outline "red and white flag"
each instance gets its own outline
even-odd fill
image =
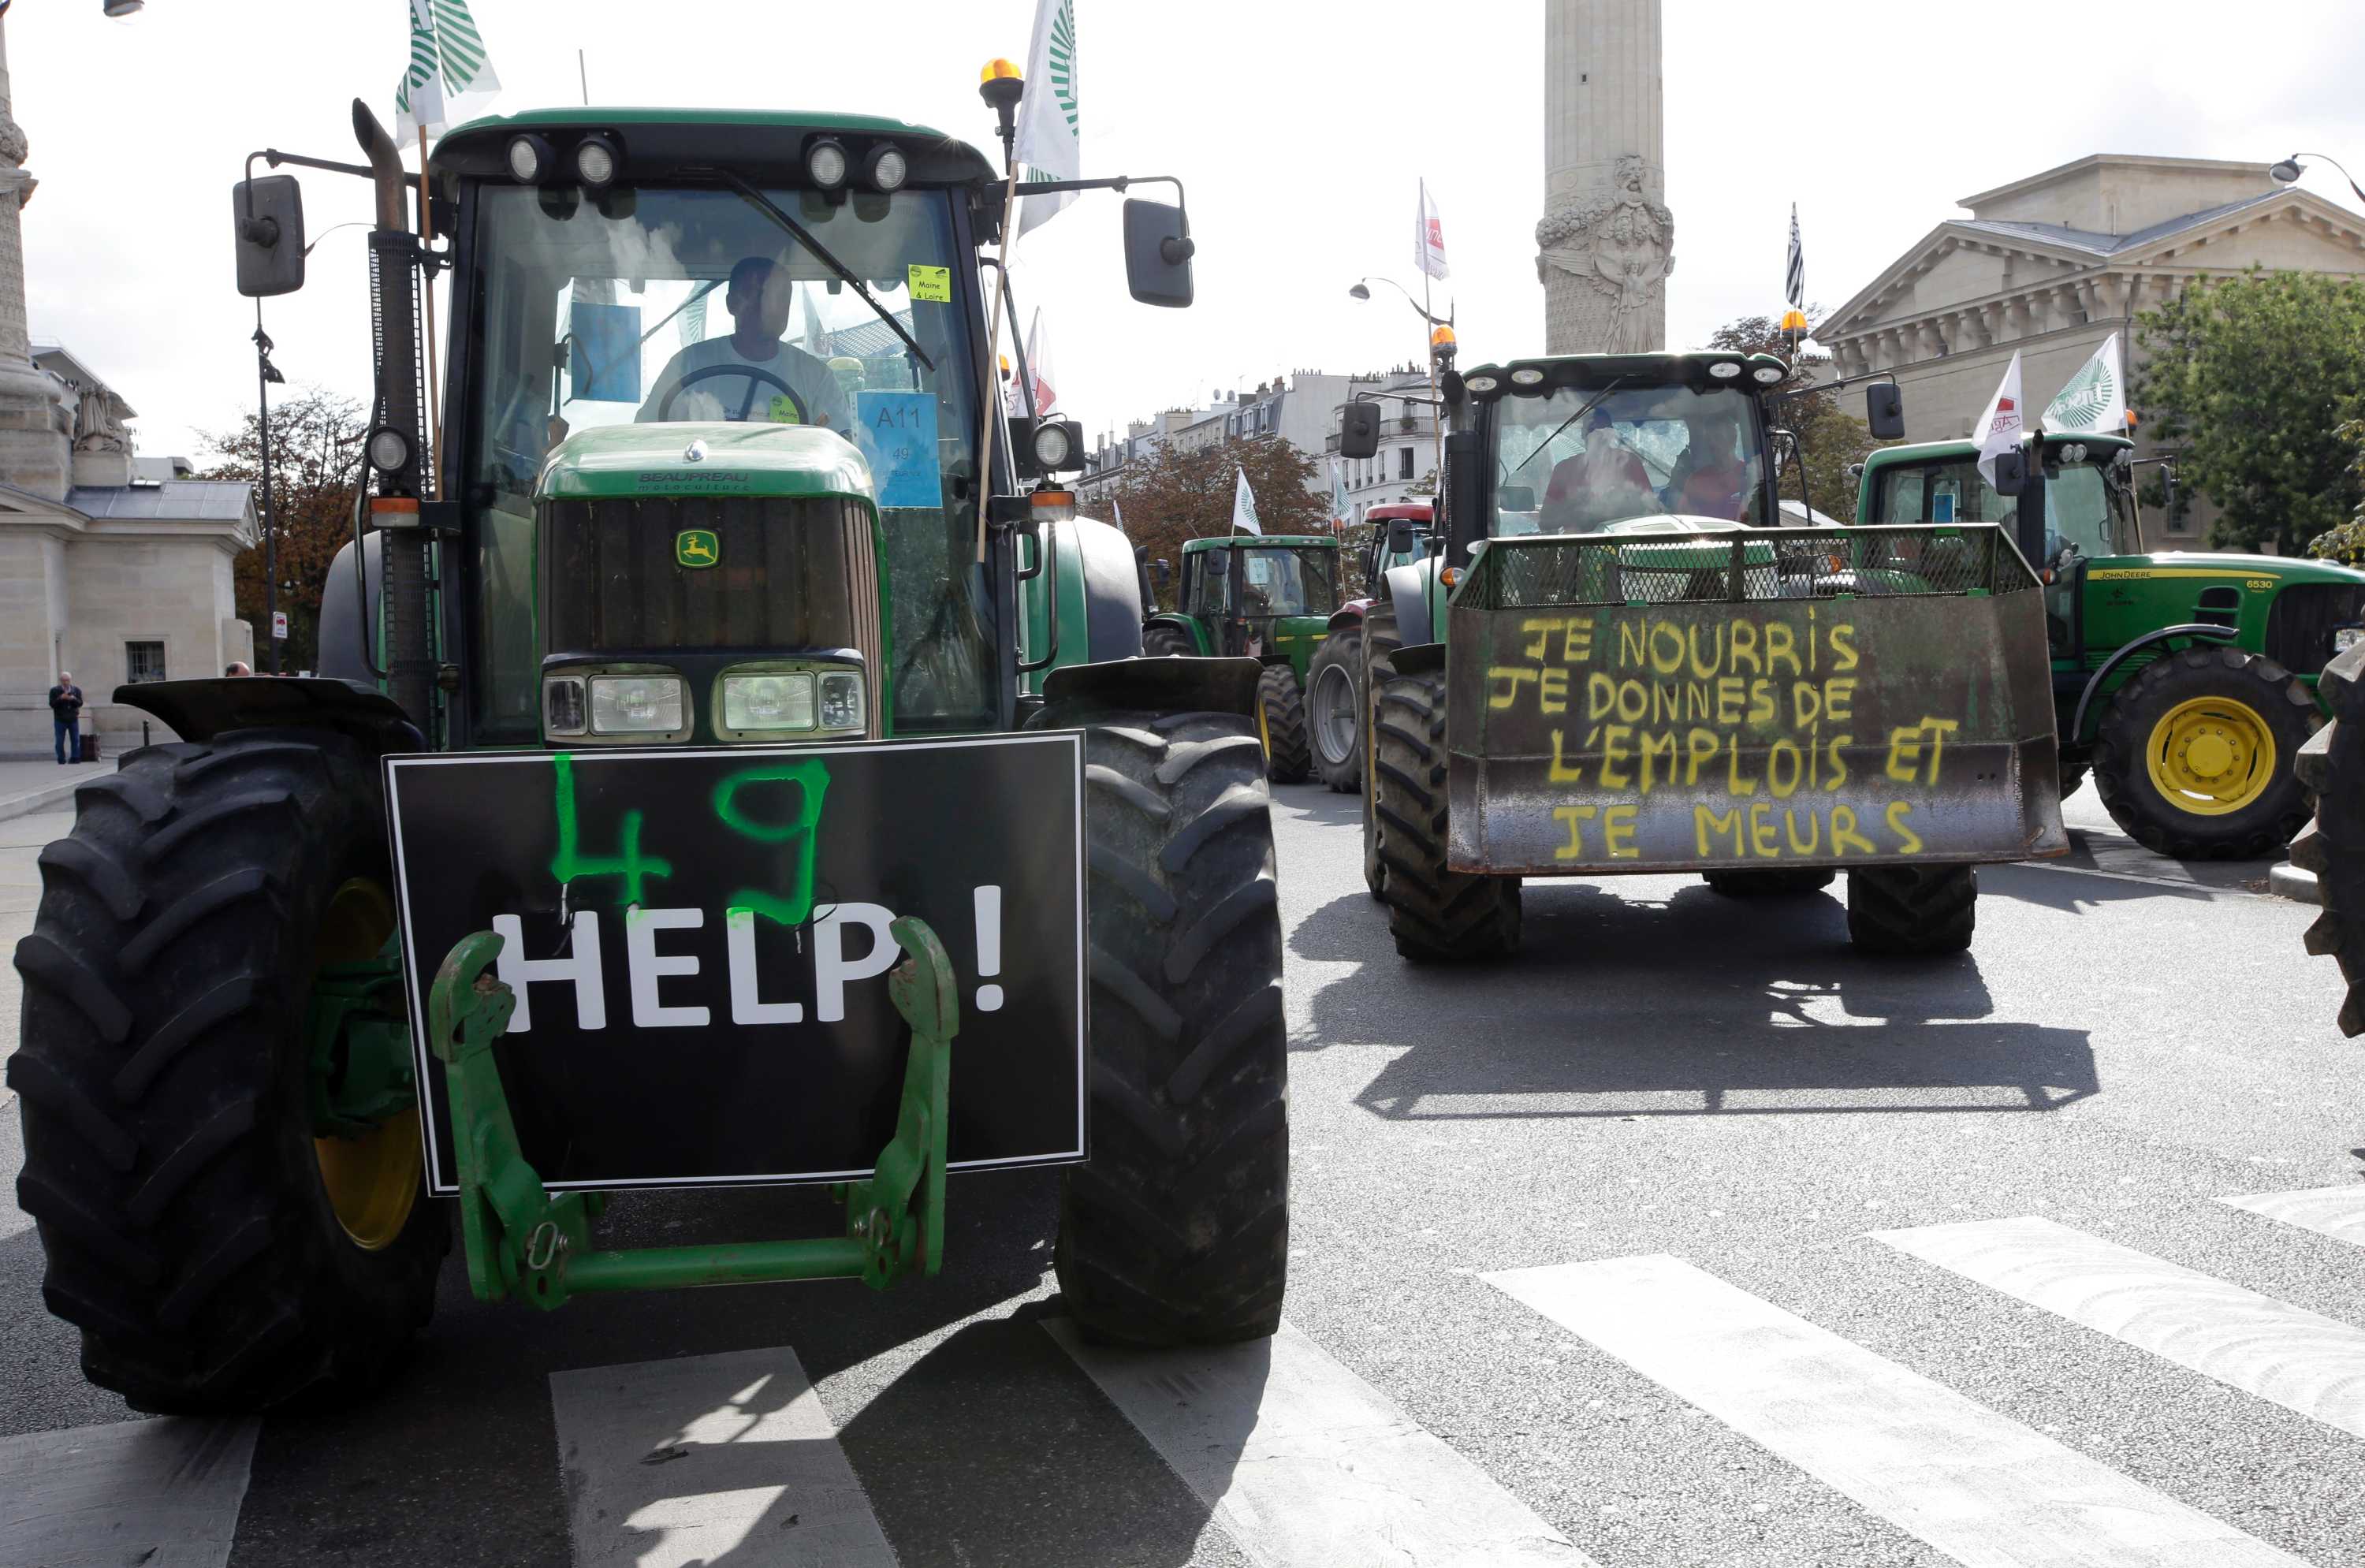
[[[1035,412],[1038,417],[1048,416],[1056,407],[1056,394],[1053,384],[1048,337],[1043,333],[1039,306],[1030,322],[1026,354],[1026,371],[1034,385]]]
[[[1979,453],[1977,466],[1983,479],[1991,487],[1995,480],[1994,460],[2000,454],[2016,448],[2024,426],[2022,406],[2022,370],[2020,352],[2015,351],[2001,383],[1979,421],[1973,428],[1971,438],[1978,443]]]
[[[1442,279],[1450,276],[1441,230],[1441,221],[1427,193],[1424,178],[1419,185],[1415,252],[1416,267],[1429,277]]]

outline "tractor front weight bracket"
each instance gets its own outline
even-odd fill
[[[909,1273],[936,1274],[942,1257],[951,1041],[959,1025],[955,971],[943,946],[925,921],[905,916],[889,928],[906,956],[889,976],[890,996],[912,1031],[895,1132],[880,1152],[869,1180],[833,1186],[846,1210],[846,1237],[655,1249],[594,1250],[589,1229],[604,1203],[600,1193],[548,1192],[519,1142],[493,1050],[514,1010],[514,996],[494,971],[502,939],[492,932],[474,932],[452,947],[438,970],[430,992],[430,1044],[443,1063],[470,1285],[476,1298],[492,1303],[515,1297],[548,1310],[580,1294],[855,1277],[880,1290]]]

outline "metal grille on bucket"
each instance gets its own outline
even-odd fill
[[[2036,580],[1999,528],[1990,525],[1861,527],[1839,531],[1757,531],[1611,536],[1505,538],[1489,541],[1455,602],[1479,610],[1573,605],[2012,593],[2036,588]]]

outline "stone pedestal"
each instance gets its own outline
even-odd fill
[[[1547,183],[1545,211],[1536,229],[1538,274],[1546,292],[1546,348],[1552,353],[1657,351],[1665,345],[1665,279],[1673,269],[1672,218],[1664,197],[1661,0],[1547,0],[1545,15]]]

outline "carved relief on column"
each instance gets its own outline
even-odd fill
[[[1549,209],[1536,228],[1538,276],[1547,294],[1547,336],[1552,352],[1642,353],[1658,351],[1664,343],[1664,284],[1673,268],[1671,212],[1646,196],[1644,161],[1636,154],[1619,158],[1613,187],[1588,193]]]

